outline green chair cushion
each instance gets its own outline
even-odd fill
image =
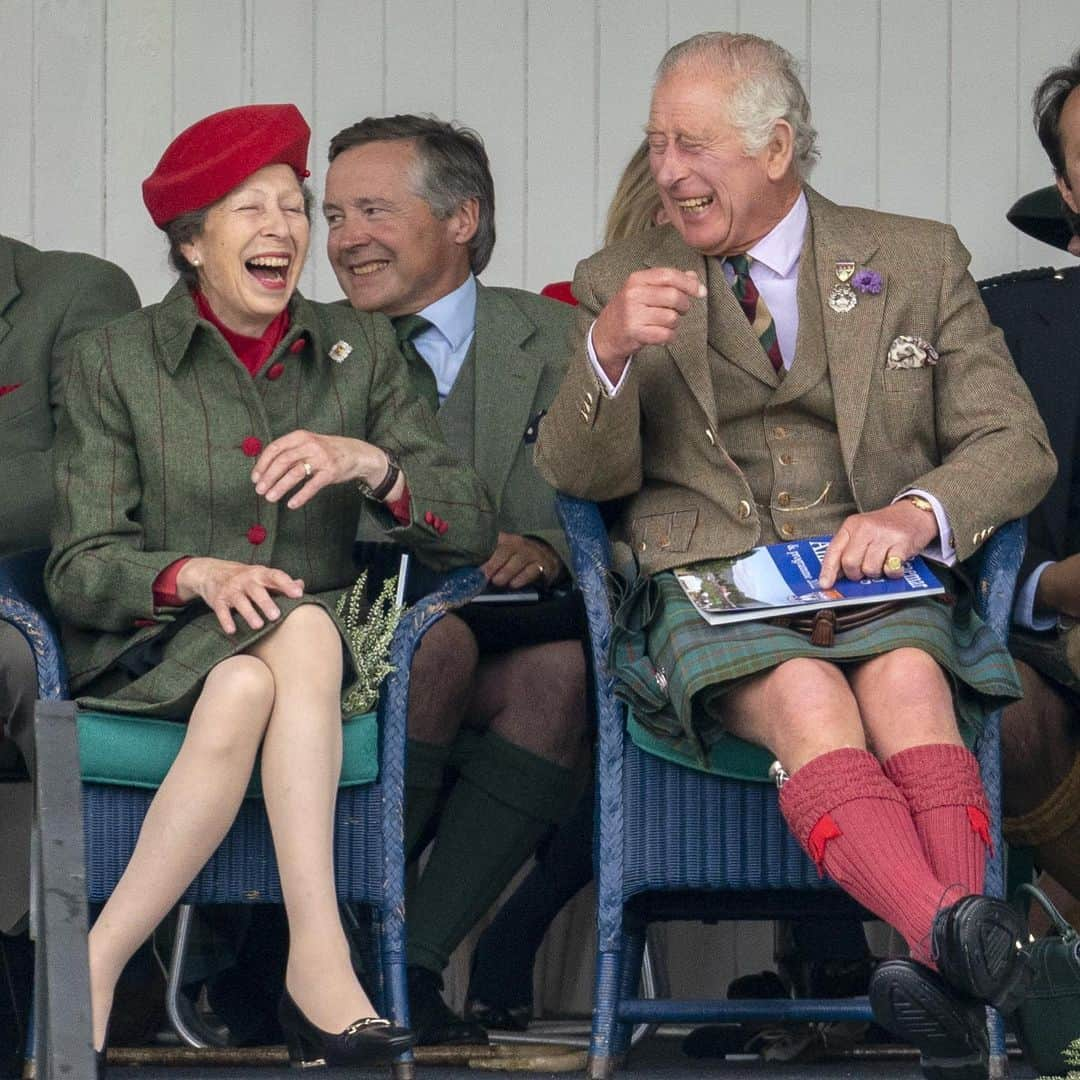
[[[773,754],[764,748],[750,743],[734,735],[726,734],[719,737],[711,748],[708,764],[704,764],[641,724],[631,710],[627,723],[627,729],[634,743],[642,750],[680,765],[737,780],[756,782],[770,782],[769,770],[775,759]]]
[[[81,710],[76,716],[81,778],[87,782],[156,789],[161,783],[180,749],[186,729],[184,724],[160,719]],[[375,712],[347,717],[343,723],[344,742],[341,787],[372,783],[378,777],[378,724]],[[256,766],[245,798],[261,796],[258,765]]]

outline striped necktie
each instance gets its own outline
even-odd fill
[[[437,383],[433,372],[420,353],[414,339],[433,324],[421,315],[414,313],[392,318],[393,324],[401,353],[405,358],[413,388],[417,395],[429,405],[433,412],[438,412],[439,402]]]
[[[776,333],[775,323],[764,300],[760,295],[749,273],[752,258],[745,254],[738,254],[725,260],[734,272],[733,291],[762,346],[770,360],[775,371],[782,376],[784,372],[784,365]]]

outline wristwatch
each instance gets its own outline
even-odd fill
[[[921,510],[934,514],[934,509],[933,505],[929,500],[922,496],[917,494],[908,494],[902,497],[907,501],[911,502],[914,506]]]
[[[382,480],[374,488],[364,480],[358,480],[357,485],[360,493],[366,497],[375,501],[382,501],[393,488],[401,472],[399,463],[394,455],[383,448],[387,461],[387,470]]]

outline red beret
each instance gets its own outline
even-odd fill
[[[309,175],[306,164],[311,129],[293,104],[240,106],[215,113],[197,122],[178,135],[167,148],[154,170],[142,185],[144,202],[156,225],[161,228],[179,215],[211,205],[261,168],[274,164],[290,165],[301,179]]]

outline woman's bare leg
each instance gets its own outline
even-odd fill
[[[340,919],[334,881],[333,856],[334,811],[342,757],[341,693],[342,651],[339,633],[327,613],[313,604],[293,610],[276,632],[260,640],[251,651],[272,671],[277,694],[262,749],[262,787],[273,836],[290,933],[286,985],[296,1004],[312,1023],[326,1031],[340,1032],[356,1019],[375,1013],[352,968],[349,947]]]
[[[116,982],[128,960],[174,905],[223,839],[239,809],[274,702],[274,680],[268,667],[253,656],[236,656],[219,663],[210,673],[189,720],[182,748],[150,805],[129,864],[91,930],[89,944],[94,1046],[102,1047]]]

